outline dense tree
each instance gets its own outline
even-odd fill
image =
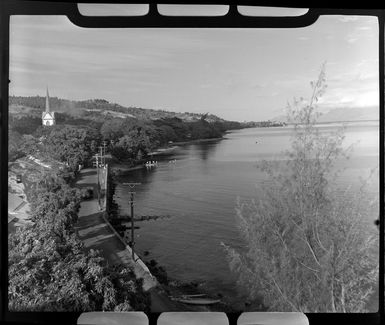
[[[36,138],[47,137],[50,133],[52,130],[52,128],[56,128],[58,129],[62,127],[62,125],[56,125],[52,127],[52,126],[49,127],[41,125],[34,131],[33,136]]]
[[[173,141],[173,142],[178,140],[178,138],[174,130],[171,126],[167,125],[161,125],[156,128],[157,136],[157,138],[161,145],[167,144],[169,141]]]
[[[222,136],[222,132],[218,129],[217,129],[215,125],[209,123],[203,119],[200,120],[195,122],[191,122],[189,125],[190,129],[190,134],[192,139],[198,139],[217,138]]]
[[[284,164],[265,162],[259,167],[270,176],[271,183],[263,187],[258,197],[250,202],[240,200],[237,206],[237,219],[240,231],[247,246],[246,251],[238,251],[226,246],[231,269],[239,274],[239,282],[251,301],[262,296],[264,303],[270,310],[314,312],[363,312],[377,279],[376,239],[378,235],[367,218],[377,203],[368,199],[363,186],[359,191],[347,190],[337,196],[335,182],[338,175],[333,167],[336,159],[348,155],[342,148],[343,131],[332,134],[322,134],[315,125],[317,119],[316,104],[325,89],[325,73],[323,68],[318,79],[311,83],[312,94],[309,100],[295,100],[293,105],[289,106],[289,120],[295,125],[291,148],[286,154],[287,159]]]
[[[111,149],[112,155],[120,160],[130,160],[133,164],[138,161],[146,157],[146,154],[155,148],[163,145],[167,145],[169,142],[211,138],[217,138],[222,136],[224,128],[220,128],[217,123],[210,123],[205,120],[206,114],[200,119],[194,122],[185,122],[177,118],[169,118],[158,120],[152,122],[146,121],[138,121],[137,119],[127,118],[124,120],[116,121],[112,120],[104,124],[102,130],[105,138],[118,138],[120,132],[124,134],[114,143]]]
[[[41,118],[37,117],[29,116],[15,117],[11,115],[10,119],[9,120],[9,128],[23,135],[24,134],[33,134],[36,130],[38,127],[42,125],[42,121]]]
[[[11,96],[8,102],[16,107],[25,107],[31,115],[26,117],[19,118],[14,114],[10,116],[11,127],[24,133],[32,134],[36,138],[35,144],[42,141],[42,146],[24,147],[26,153],[34,155],[33,149],[41,155],[66,163],[74,172],[79,164],[86,164],[90,157],[87,152],[95,153],[102,140],[108,140],[109,144],[116,143],[110,148],[113,155],[120,160],[130,160],[132,164],[140,162],[142,158],[146,158],[146,153],[158,147],[167,145],[170,141],[174,142],[208,138],[221,137],[226,130],[243,127],[239,122],[225,121],[211,114],[180,113],[121,106],[102,99],[94,99],[83,101],[72,101],[51,97],[50,102],[51,106],[56,112],[57,125],[48,128],[41,126],[41,112],[45,106],[45,97],[21,97]],[[114,117],[114,113],[125,114],[126,118],[120,118]],[[17,152],[12,152],[12,157],[18,157]]]
[[[51,184],[34,192],[32,212],[33,225],[22,228],[9,236],[9,310],[14,311],[67,311],[118,310],[124,311],[133,310],[146,310],[149,305],[149,296],[143,293],[140,281],[136,280],[133,272],[121,266],[108,267],[104,259],[95,251],[85,252],[83,245],[77,237],[74,229],[81,195],[79,191],[68,186],[62,180],[55,184]]]
[[[28,135],[24,135],[20,144],[19,148],[22,153],[26,155],[30,155],[35,154],[41,150],[41,146],[38,139],[32,136]]]
[[[18,132],[11,129],[9,130],[8,139],[8,161],[14,161],[24,155],[20,148],[23,142],[23,137]]]
[[[158,127],[168,126],[168,127],[172,128],[175,134],[178,141],[185,141],[187,138],[188,140],[187,136],[190,132],[190,130],[188,126],[188,123],[183,122],[182,120],[176,117],[172,117],[174,118],[166,118],[154,121],[154,124]]]
[[[139,151],[142,158],[145,155],[150,151],[152,147],[149,138],[143,130],[140,131],[136,130],[132,130],[129,134],[125,135],[119,139],[119,141],[113,146],[111,151],[114,156],[121,160],[128,159],[137,159]]]
[[[122,126],[124,121],[123,122],[123,119],[116,118],[112,118],[114,119],[109,119],[105,121],[101,127],[100,132],[103,138],[103,139],[110,140],[117,140],[121,137],[123,136]]]
[[[140,132],[144,129],[146,124],[143,120],[139,120],[135,118],[128,117],[123,120],[123,122],[121,128],[123,135],[130,135],[132,131]]]
[[[71,170],[77,170],[79,164],[87,164],[90,159],[95,152],[91,150],[91,144],[94,149],[101,143],[95,130],[90,128],[70,126],[65,126],[63,127],[53,127],[51,132],[43,139],[43,147],[46,153],[51,157],[59,161],[67,163]]]

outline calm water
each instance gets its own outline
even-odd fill
[[[237,197],[246,198],[256,197],[257,188],[267,181],[266,176],[257,169],[256,164],[258,160],[283,160],[282,151],[289,148],[289,142],[292,129],[288,127],[280,128],[258,128],[239,130],[227,134],[225,139],[209,143],[182,145],[173,155],[158,161],[158,168],[138,170],[120,177],[116,191],[115,198],[123,214],[129,215],[127,188],[120,184],[131,181],[143,183],[136,188],[136,202],[135,211],[137,215],[166,215],[171,217],[166,219],[138,223],[140,229],[136,231],[138,252],[150,251],[149,259],[154,259],[167,270],[170,277],[184,282],[199,281],[206,290],[236,298],[237,294],[234,275],[230,273],[221,241],[235,248],[242,248],[242,242],[237,229],[234,209]],[[346,128],[344,146],[354,145],[350,160],[338,162],[337,166],[346,168],[338,182],[342,187],[358,184],[359,176],[366,177],[372,168],[378,166],[378,123],[374,122],[350,123]],[[374,197],[378,196],[378,173],[370,187]],[[335,131],[336,125],[320,125],[321,130],[325,132]],[[175,165],[168,162],[172,159],[176,159]]]

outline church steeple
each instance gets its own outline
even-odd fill
[[[46,101],[45,108],[45,112],[49,113],[50,112],[49,101],[49,95],[48,88],[47,86],[46,93]]]
[[[51,126],[56,124],[55,117],[55,112],[51,112],[50,110],[49,99],[49,95],[48,88],[47,86],[46,92],[46,96],[45,111],[42,112],[42,124],[46,126]]]

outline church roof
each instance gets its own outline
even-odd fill
[[[44,111],[42,114],[42,118],[45,119],[54,119],[55,112],[48,112]]]
[[[51,112],[50,110],[49,101],[49,95],[48,88],[47,86],[46,99],[45,111],[42,112],[42,116],[43,124],[48,125],[47,123],[48,123],[47,121],[51,120],[53,123],[54,125],[55,121],[55,112]],[[52,125],[52,123],[49,123],[49,125]]]
[[[49,101],[49,95],[48,88],[47,86],[46,95],[46,99],[45,112],[48,112],[46,113],[50,112]]]

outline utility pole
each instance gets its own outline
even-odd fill
[[[105,159],[106,151],[106,147],[107,143],[104,139],[103,144],[104,154],[103,157],[104,161],[104,165],[105,167],[105,163],[106,157]]]
[[[100,155],[101,161],[100,161],[102,166],[106,165],[105,164],[104,159],[103,146],[99,146]]]
[[[99,171],[99,160],[100,156],[96,154],[94,157],[96,161],[93,163],[96,165],[97,173],[97,190],[98,198],[99,210],[100,208],[100,188]]]
[[[103,186],[103,192],[106,188],[106,171],[105,166],[106,168],[105,161],[105,146],[99,146],[100,156],[100,164],[102,167],[101,174],[102,182],[100,183],[103,183],[98,185]],[[103,198],[106,200],[106,197]],[[102,189],[99,190],[102,191]],[[105,195],[105,192],[104,193]]]
[[[131,211],[131,244],[132,254],[132,258],[135,262],[135,257],[134,248],[135,244],[134,229],[134,194],[136,193],[130,190],[129,192],[130,196],[130,202],[129,200]],[[127,185],[132,189],[136,186],[142,184],[140,183],[123,183],[123,185]]]
[[[104,167],[105,166],[105,162],[106,158],[105,160],[106,150],[106,141],[103,141],[103,146],[99,146],[100,153],[101,159],[101,163]]]

